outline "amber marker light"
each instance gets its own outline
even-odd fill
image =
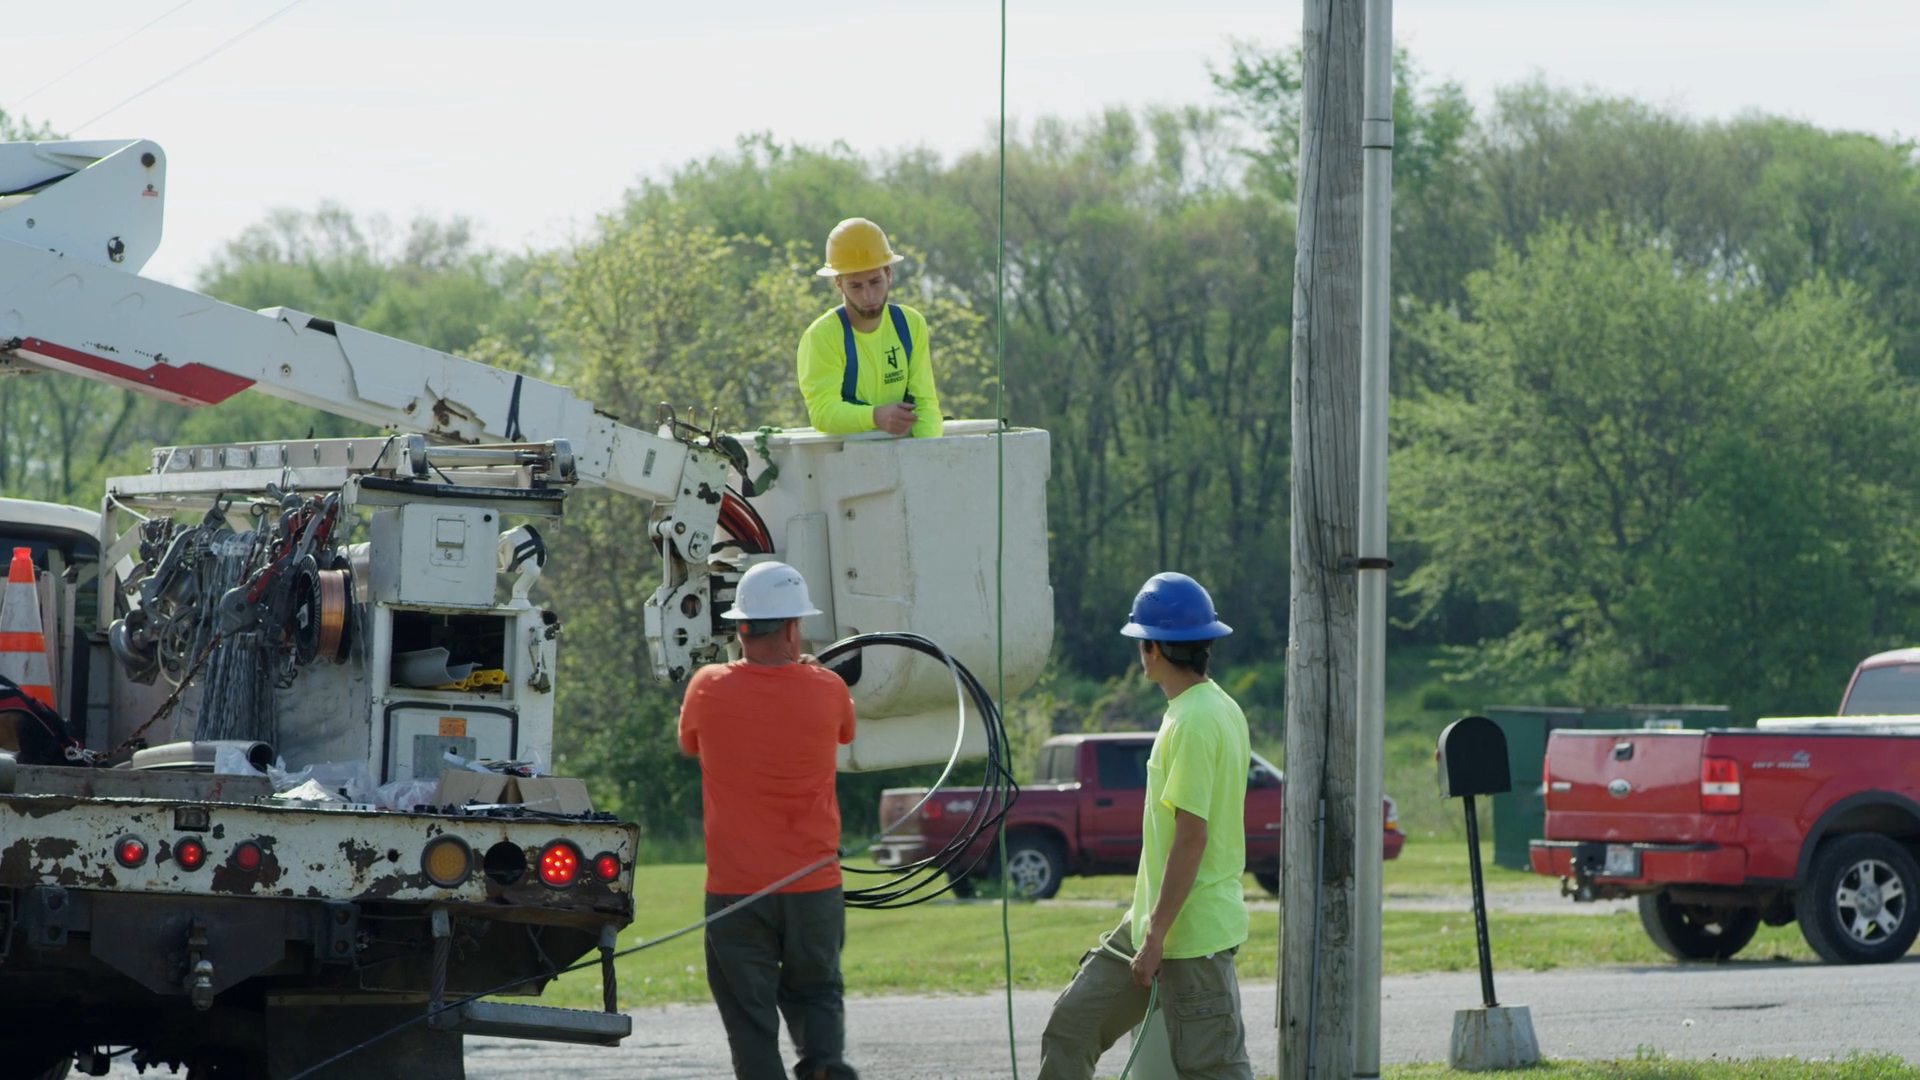
[[[463,884],[472,875],[474,860],[470,846],[463,840],[454,836],[441,836],[429,842],[422,850],[421,863],[423,871],[432,883],[443,888],[454,888]]]

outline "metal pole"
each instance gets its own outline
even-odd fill
[[[1362,134],[1363,180],[1361,282],[1361,364],[1359,438],[1357,710],[1355,808],[1355,956],[1353,982],[1355,1013],[1353,1077],[1371,1080],[1380,1075],[1382,813],[1384,756],[1384,666],[1387,572],[1386,484],[1393,122],[1392,0],[1367,0]]]
[[[1478,954],[1484,1006],[1489,1009],[1497,1007],[1490,954],[1489,932],[1487,925],[1478,825],[1474,795],[1467,795],[1465,799],[1465,815]]]

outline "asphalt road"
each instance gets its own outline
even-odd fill
[[[1843,1056],[1854,1050],[1885,1051],[1920,1062],[1920,1026],[1910,1022],[1910,1003],[1920,997],[1920,956],[1900,964],[1861,968],[1779,963],[1630,967],[1502,974],[1496,984],[1503,1004],[1529,1005],[1543,1050],[1549,1057],[1629,1058],[1646,1046],[1676,1057]],[[900,1080],[984,1080],[1008,1076],[1004,997],[901,997],[853,998],[848,1009],[850,1057],[864,1075]],[[579,1048],[481,1038],[468,1039],[467,1073],[471,1080],[524,1080],[528,1075],[565,1076],[570,1080],[704,1080],[730,1074],[723,1029],[711,1007],[676,1006],[635,1011],[635,1034],[619,1049]],[[1389,977],[1384,986],[1383,1055],[1389,1063],[1445,1060],[1454,1010],[1480,1003],[1475,972]],[[1276,1060],[1274,986],[1262,983],[1243,986],[1255,1072],[1271,1072]],[[1039,1035],[1055,992],[1028,991],[1014,996],[1022,1076],[1037,1071]],[[1101,1076],[1117,1076],[1126,1056],[1124,1041],[1102,1060]]]

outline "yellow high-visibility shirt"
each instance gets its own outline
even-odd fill
[[[854,403],[846,401],[843,394],[847,355],[846,330],[835,308],[822,315],[802,334],[796,354],[798,379],[813,427],[823,432],[846,434],[875,430],[872,408],[901,401],[911,392],[917,417],[909,434],[916,437],[934,437],[942,434],[942,419],[932,371],[932,351],[926,319],[918,310],[901,305],[913,346],[911,358],[898,336],[890,313],[882,315],[879,327],[871,332],[853,331],[857,361]]]
[[[1157,903],[1175,828],[1175,810],[1184,810],[1207,821],[1206,841],[1194,882],[1162,945],[1166,959],[1190,959],[1237,947],[1248,939],[1249,918],[1240,883],[1245,867],[1244,810],[1250,755],[1248,726],[1240,706],[1210,678],[1186,690],[1170,701],[1148,759],[1142,843],[1130,920],[1134,943],[1144,942],[1153,907]]]

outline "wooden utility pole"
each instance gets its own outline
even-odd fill
[[[1365,0],[1305,0],[1295,289],[1293,302],[1291,596],[1286,698],[1286,776],[1278,1007],[1280,1080],[1349,1080],[1354,1060],[1354,997],[1357,576],[1360,460],[1362,173]]]

